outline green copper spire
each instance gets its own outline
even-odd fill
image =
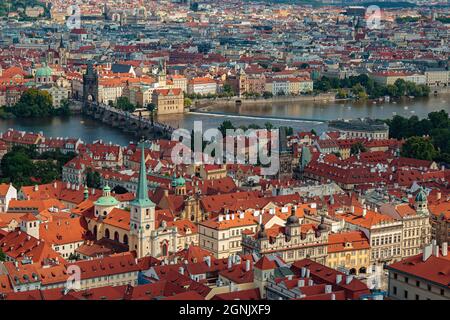
[[[146,173],[145,158],[144,143],[142,140],[141,145],[141,162],[140,166],[138,186],[137,190],[136,197],[131,203],[131,205],[135,206],[146,207],[155,206],[155,204],[150,200],[148,196],[147,177]]]

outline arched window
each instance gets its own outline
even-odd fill
[[[114,234],[114,240],[118,242],[119,242],[119,233],[116,231]]]
[[[162,254],[163,256],[167,256],[168,254],[168,244],[166,243],[165,242],[162,246]]]
[[[105,233],[105,237],[109,239],[110,237],[110,232],[108,228],[106,228]]]
[[[128,236],[125,234],[123,237],[123,242],[124,244],[128,244]]]

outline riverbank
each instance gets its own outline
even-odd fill
[[[257,98],[241,98],[237,97],[227,98],[205,99],[194,100],[194,106],[190,108],[193,111],[195,111],[206,108],[211,107],[211,108],[217,105],[228,105],[232,106],[237,105],[250,105],[259,104],[257,105],[280,103],[307,102],[332,102],[337,101],[335,93],[322,93],[324,94],[312,95],[288,96],[278,96],[270,98],[265,98],[261,97]],[[341,101],[345,101],[348,99],[341,99]]]

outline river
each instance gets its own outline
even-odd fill
[[[407,117],[416,115],[420,118],[426,117],[429,112],[436,111],[443,109],[450,113],[450,95],[446,94],[426,99],[406,99],[397,103],[390,103],[374,104],[370,102],[297,102],[247,105],[243,106],[217,105],[209,110],[215,114],[188,113],[181,115],[160,116],[157,120],[171,125],[177,128],[184,128],[191,130],[195,121],[201,121],[204,128],[218,127],[223,121],[228,119],[236,126],[255,124],[262,126],[269,121],[276,126],[290,126],[297,130],[303,130],[308,131],[312,129],[319,133],[327,129],[326,122],[318,121],[307,121],[306,119],[322,120],[324,121],[339,118],[351,119],[349,118],[367,117],[385,119],[397,114]],[[101,139],[106,142],[110,142],[125,145],[137,139],[132,135],[127,134],[115,128],[81,115],[73,115],[69,117],[58,117],[47,119],[20,119],[0,120],[0,131],[2,132],[10,128],[27,131],[42,132],[47,136],[58,137],[78,137],[87,142]]]

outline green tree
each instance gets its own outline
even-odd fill
[[[357,142],[351,146],[350,153],[352,155],[356,155],[362,152],[366,152],[367,150],[365,146],[364,146],[362,142]]]
[[[18,150],[13,150],[7,153],[2,159],[0,165],[3,177],[8,178],[11,182],[19,187],[24,185],[31,184],[31,178],[35,173],[35,167],[32,161],[25,151],[20,149]]]
[[[186,97],[185,99],[184,97],[184,106],[187,107],[193,106],[192,105],[192,100],[190,98]]]
[[[228,120],[226,120],[222,122],[222,123],[218,128],[219,131],[221,132],[223,137],[227,136],[226,135],[226,130],[230,129],[234,130],[236,129],[233,124]]]
[[[233,96],[235,94],[233,89],[231,85],[227,83],[226,82],[223,86],[223,91],[225,94],[229,96]]]
[[[55,111],[53,107],[51,95],[47,92],[36,89],[27,89],[22,95],[18,102],[12,107],[7,110],[13,113],[17,117],[31,118],[38,117],[45,117],[53,115]]]
[[[1,247],[0,250],[0,262],[5,262],[6,260],[6,256]]]
[[[56,161],[48,160],[44,160],[46,161],[40,161],[35,163],[34,166],[34,177],[41,183],[49,183],[60,178],[60,172],[57,165]]]
[[[123,111],[132,112],[136,109],[136,106],[131,103],[127,97],[120,97],[117,99],[116,106],[117,108],[123,110]]]
[[[265,91],[263,94],[263,98],[266,99],[272,98],[273,96],[272,92]]]
[[[61,101],[61,105],[59,109],[56,110],[57,114],[63,116],[69,116],[71,113],[70,108],[70,104],[68,100],[66,99],[65,99]]]
[[[400,96],[405,96],[407,91],[407,82],[403,79],[397,79],[394,84],[396,86],[397,90],[397,95]]]
[[[267,121],[264,125],[265,129],[268,130],[272,130],[274,127],[272,123],[268,122]]]
[[[96,171],[93,171],[93,170],[89,168],[87,171],[86,176],[86,184],[88,188],[94,188],[99,189],[101,186],[101,178],[100,174]]]
[[[428,114],[428,119],[429,119],[431,123],[433,128],[447,128],[450,126],[450,122],[449,115],[445,110],[441,110],[441,111],[432,112]]]
[[[401,154],[402,156],[407,157],[425,160],[433,160],[438,154],[435,149],[430,139],[422,137],[411,137],[406,140],[402,147]]]

